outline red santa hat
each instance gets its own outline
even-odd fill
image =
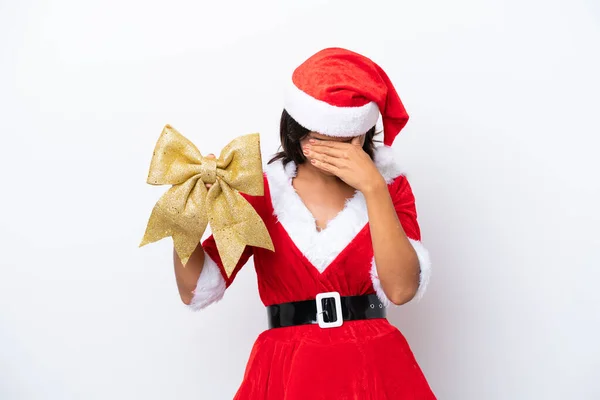
[[[384,134],[384,145],[391,145],[400,131],[406,124],[409,117],[396,91],[387,75],[375,62],[360,54],[341,48],[327,48],[316,53],[295,69],[285,94],[284,106],[287,111],[299,124],[312,131],[331,136],[342,137],[350,137],[364,134],[377,123],[378,117],[381,112]]]

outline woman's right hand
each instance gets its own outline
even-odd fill
[[[213,154],[211,153],[207,155],[206,158],[210,159],[214,159],[217,157]],[[207,187],[205,188],[209,189],[212,185],[213,184],[208,183],[204,185]]]

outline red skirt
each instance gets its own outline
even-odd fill
[[[342,400],[346,399],[359,400],[436,400],[435,396],[431,390],[406,340],[399,330],[384,318],[367,320],[345,321],[341,327],[324,329],[316,325],[304,325],[266,330],[260,334],[254,345],[245,371],[244,378],[233,400]]]

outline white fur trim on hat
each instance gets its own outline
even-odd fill
[[[222,299],[223,296],[226,289],[226,284],[224,279],[217,264],[213,261],[209,255],[205,251],[205,255],[203,267],[197,282],[193,297],[189,305],[193,310],[200,310],[213,303]]]
[[[364,134],[375,125],[379,117],[379,109],[376,103],[372,101],[360,107],[340,107],[332,105],[324,101],[314,98],[297,87],[291,79],[286,86],[284,98],[284,107],[287,111],[299,124],[312,131],[325,135],[337,137],[352,137]]]
[[[412,300],[419,302],[424,294],[430,281],[431,269],[431,263],[428,251],[421,242],[408,238],[411,244],[415,250],[419,261],[420,271],[420,278],[418,290]],[[371,270],[371,275],[372,283],[378,297],[384,304],[386,306],[393,304],[384,292],[380,282],[374,258],[373,258]]]

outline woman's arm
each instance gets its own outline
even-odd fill
[[[311,163],[322,170],[333,173],[349,185],[362,192],[366,200],[376,268],[381,286],[386,296],[393,304],[400,305],[406,303],[412,299],[418,291],[420,280],[420,263],[416,252],[409,240],[401,224],[388,189],[387,184],[368,154],[363,151],[360,137],[354,137],[351,143],[343,143],[331,141],[321,141],[309,140],[310,145],[305,145],[303,149],[306,157],[312,157]]]
[[[203,268],[205,258],[205,254],[202,245],[199,243],[184,267],[174,248],[173,251],[173,260],[177,285],[181,299],[184,303],[188,305],[191,303],[198,280]]]
[[[226,272],[214,237],[211,233],[203,242],[199,242],[184,268],[177,253],[173,250],[173,258],[176,280],[181,300],[194,310],[200,310],[217,301],[221,300],[226,290],[232,283],[236,275],[254,253],[254,247],[247,245],[240,256],[235,267],[231,273]],[[241,194],[255,209],[262,196],[257,197]],[[207,157],[214,157],[213,154]],[[207,187],[212,186],[207,183]]]
[[[420,275],[419,260],[416,252],[410,242],[400,222],[392,201],[386,182],[382,178],[380,182],[376,181],[363,192],[366,200],[375,261],[378,276],[383,290],[392,303],[399,305],[409,302],[416,295],[419,285]]]

